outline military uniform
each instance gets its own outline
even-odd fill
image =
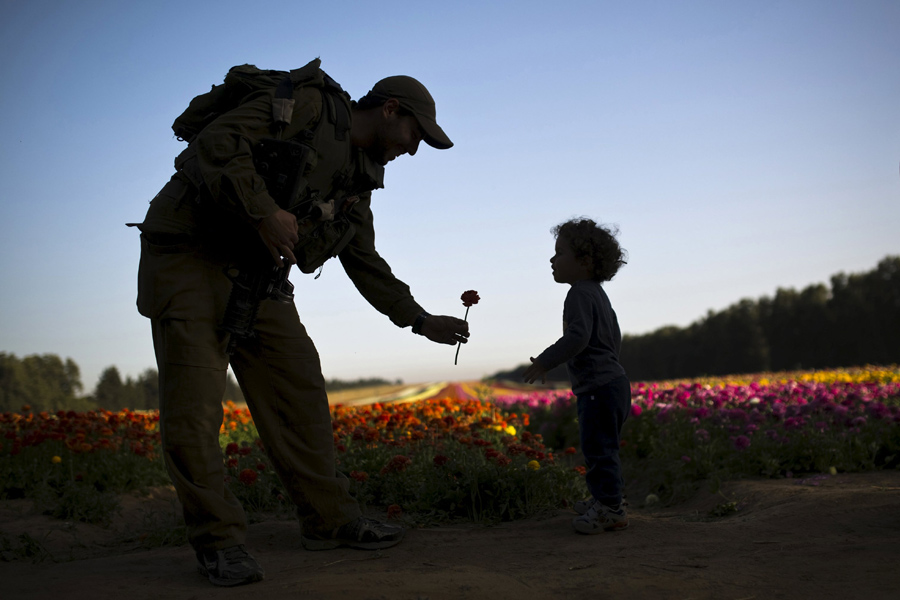
[[[222,404],[229,358],[225,351],[228,335],[219,328],[232,285],[224,270],[251,260],[271,262],[253,225],[280,209],[253,166],[252,147],[259,140],[272,135],[272,92],[261,92],[207,126],[176,161],[177,173],[152,201],[140,229],[142,247],[138,283],[139,312],[150,319],[160,378],[160,418],[165,462],[184,508],[191,544],[198,549],[220,549],[243,544],[247,525],[243,509],[224,484],[224,468],[218,437],[223,415]],[[239,341],[230,361],[273,465],[297,507],[304,530],[331,530],[361,515],[357,502],[348,494],[349,481],[335,469],[331,420],[318,353],[300,320],[294,303],[261,302],[253,337]],[[384,168],[350,143],[349,134],[342,139],[330,117],[329,102],[344,102],[349,116],[350,100],[309,85],[295,90],[291,121],[282,134],[284,139],[302,139],[316,149],[307,189],[323,198],[338,198],[356,232],[338,255],[345,271],[366,300],[400,327],[410,324],[423,311],[404,283],[396,278],[375,249],[370,191],[382,187]]]

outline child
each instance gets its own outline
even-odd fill
[[[583,218],[568,221],[552,229],[556,238],[555,253],[551,260],[554,281],[571,285],[565,301],[563,315],[563,336],[531,362],[523,377],[529,384],[539,378],[544,382],[547,371],[565,362],[577,402],[580,439],[587,469],[586,482],[591,495],[590,499],[576,503],[575,510],[580,514],[572,521],[576,532],[590,534],[627,528],[628,520],[623,501],[623,481],[619,456],[620,433],[631,407],[630,383],[618,360],[621,344],[621,336],[615,313],[600,283],[611,280],[624,263],[625,254],[612,232],[589,219]]]

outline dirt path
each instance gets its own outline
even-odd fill
[[[487,528],[469,525],[411,530],[401,545],[378,553],[340,549],[328,552],[308,552],[299,547],[298,526],[292,522],[266,522],[251,526],[248,545],[267,571],[265,582],[232,589],[214,588],[194,572],[193,556],[187,546],[135,551],[133,543],[116,545],[117,525],[105,530],[80,526],[62,530],[60,523],[22,513],[21,506],[6,503],[0,509],[0,530],[9,540],[24,531],[41,538],[54,555],[96,555],[67,562],[0,562],[0,597],[7,599],[232,599],[236,598],[415,599],[645,599],[896,599],[900,586],[900,471],[791,480],[734,482],[725,486],[725,496],[738,504],[736,513],[710,520],[707,513],[726,502],[720,495],[700,494],[691,502],[664,510],[632,510],[631,526],[627,531],[583,537],[571,532],[567,513]],[[166,498],[156,499],[157,508],[166,506]]]

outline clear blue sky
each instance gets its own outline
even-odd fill
[[[559,337],[565,287],[550,278],[551,226],[578,214],[617,225],[631,261],[607,287],[624,333],[645,333],[667,324],[684,325],[740,300],[826,281],[833,273],[868,271],[887,254],[900,254],[900,4],[895,1],[702,2],[342,2],[117,2],[3,2],[0,11],[0,175],[0,352],[55,353],[78,362],[88,392],[104,367],[115,365],[128,376],[154,366],[149,324],[134,308],[139,235],[123,223],[142,220],[148,202],[171,175],[173,158],[182,148],[169,126],[193,96],[208,90],[235,63],[289,70],[321,56],[323,67],[356,99],[384,76],[407,73],[423,81],[437,100],[438,119],[456,146],[445,152],[426,147],[389,165],[385,188],[373,196],[378,249],[430,313],[463,315],[460,293],[475,288],[483,299],[468,314],[473,336],[454,367],[453,351],[396,328],[359,296],[335,260],[328,263],[320,280],[295,275],[298,309],[320,351],[326,377],[399,377],[408,382],[474,378],[525,362]]]

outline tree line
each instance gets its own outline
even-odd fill
[[[887,256],[872,271],[854,274],[839,273],[830,277],[830,286],[822,283],[811,285],[801,290],[779,288],[773,296],[755,300],[744,299],[720,311],[709,311],[706,316],[685,327],[667,326],[643,335],[624,335],[620,360],[632,382],[759,372],[842,367],[869,364],[900,364],[900,256]],[[496,373],[490,379],[520,380],[526,364],[513,369]],[[558,368],[548,373],[548,381],[567,381],[566,369]]]
[[[34,411],[49,411],[68,410],[83,411],[101,408],[115,411],[123,409],[142,410],[158,408],[158,375],[155,369],[147,369],[136,377],[122,377],[116,366],[109,366],[102,372],[92,393],[84,395],[79,366],[70,358],[63,359],[54,354],[32,355],[19,358],[13,354],[0,352],[0,412],[15,412],[27,405]],[[239,401],[243,399],[236,381],[229,375],[224,398]]]
[[[829,368],[869,364],[892,364],[900,362],[900,256],[884,257],[872,271],[848,275],[841,272],[831,277],[830,286],[820,283],[801,289],[778,289],[773,297],[763,297],[757,300],[744,299],[718,312],[709,311],[705,317],[686,327],[664,327],[648,334],[624,336],[621,360],[629,375],[635,380],[653,380],[770,371]]]
[[[116,366],[109,366],[102,372],[94,389],[90,394],[84,395],[79,366],[70,358],[63,359],[54,354],[32,355],[19,358],[12,354],[0,352],[0,412],[17,412],[27,405],[34,411],[49,411],[68,410],[83,411],[101,408],[116,411],[124,409],[147,410],[159,408],[159,394],[158,373],[156,369],[148,368],[136,377],[122,377]],[[325,382],[328,391],[394,383],[401,384],[401,379],[393,382],[378,378],[362,378],[350,381],[331,379]],[[234,376],[229,372],[223,399],[243,403],[244,397]]]

